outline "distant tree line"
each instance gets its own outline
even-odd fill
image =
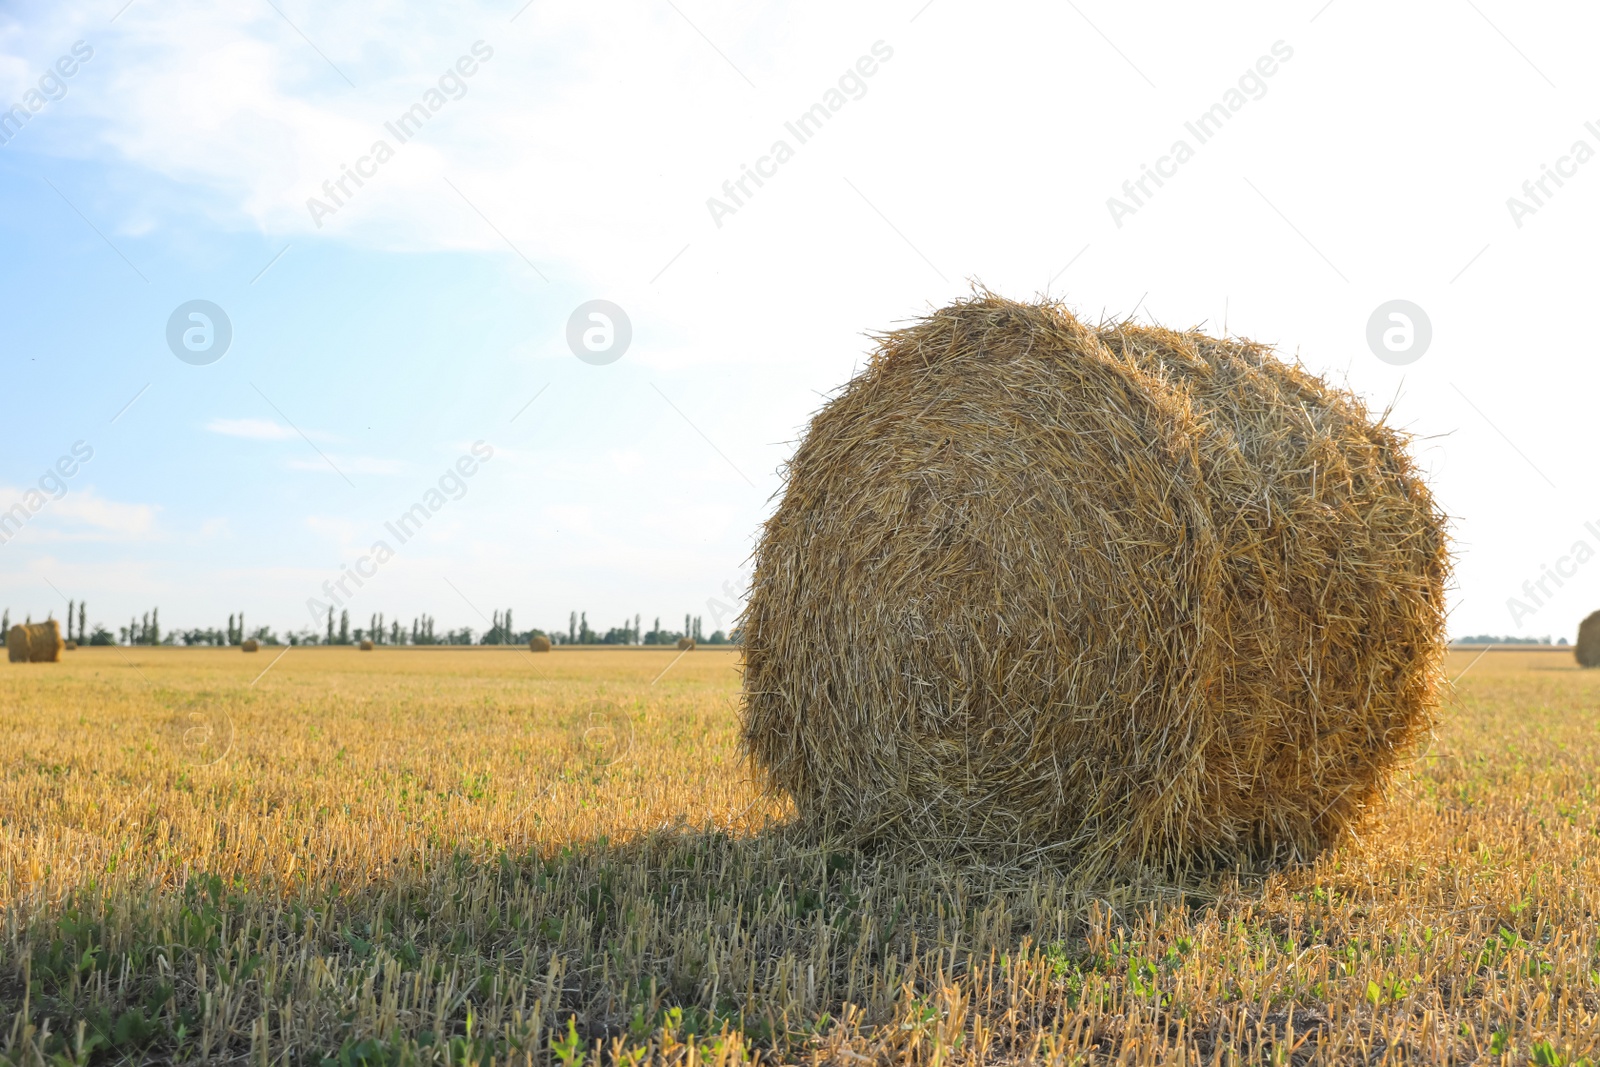
[[[649,645],[659,644],[674,645],[684,636],[691,636],[699,643],[714,645],[737,643],[737,630],[732,638],[719,629],[706,638],[700,617],[685,615],[683,630],[664,630],[658,617],[650,631],[642,632],[640,615],[602,632],[590,627],[586,612],[571,611],[566,630],[516,627],[512,608],[494,610],[489,627],[481,632],[470,626],[439,633],[432,615],[414,616],[409,628],[381,613],[370,615],[367,626],[351,628],[348,610],[336,613],[330,607],[323,634],[305,628],[287,637],[290,644],[352,645],[368,639],[377,645],[526,645],[532,637],[548,637],[554,644]]]
[[[570,612],[566,633],[556,630],[546,635],[556,644],[645,645],[675,645],[682,637],[690,636],[698,643],[718,645],[738,642],[737,630],[732,637],[718,629],[708,638],[704,635],[701,617],[685,614],[683,630],[669,630],[662,627],[660,617],[655,618],[651,631],[641,633],[641,617],[636,614],[630,623],[625,619],[622,626],[612,627],[603,633],[593,629],[588,625],[586,612]]]
[[[159,609],[155,608],[138,619],[131,619],[127,627],[119,628],[119,643],[132,645],[239,646],[247,639],[253,639],[264,645],[281,645],[283,641],[267,626],[257,627],[253,632],[246,629],[244,612],[229,614],[225,629],[207,628],[176,629],[163,632],[159,622]]]
[[[1463,644],[1504,644],[1508,645],[1519,644],[1551,645],[1564,646],[1569,643],[1566,637],[1562,637],[1553,642],[1550,635],[1539,637],[1524,636],[1520,637],[1489,635],[1485,634],[1457,638],[1453,639],[1454,643]]]
[[[427,615],[414,617],[408,629],[398,620],[388,620],[382,612],[370,615],[367,627],[351,627],[348,610],[339,612],[336,623],[334,611],[331,607],[327,613],[325,629],[322,633],[306,628],[288,635],[288,643],[292,645],[356,645],[367,639],[378,645],[426,645],[475,644],[474,632],[470,626],[440,634],[436,631],[434,617]]]
[[[307,628],[280,636],[265,625],[247,631],[244,612],[229,615],[225,627],[162,631],[158,608],[133,618],[114,634],[98,622],[89,633],[85,602],[69,601],[65,639],[92,645],[236,646],[251,638],[264,645],[355,645],[366,639],[380,645],[525,645],[535,636],[548,637],[554,644],[643,645],[675,645],[685,635],[705,645],[738,644],[740,634],[736,628],[730,635],[719,629],[706,637],[701,617],[685,614],[681,631],[664,629],[658,616],[649,631],[642,631],[640,614],[602,632],[589,627],[586,612],[571,611],[566,629],[516,629],[511,608],[494,611],[490,627],[480,634],[470,626],[438,633],[433,616],[424,614],[413,618],[409,628],[379,612],[370,616],[367,627],[351,628],[348,610],[340,612],[336,622],[334,610],[329,608],[323,633]],[[9,608],[0,615],[0,634],[11,629]]]

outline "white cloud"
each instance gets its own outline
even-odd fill
[[[118,533],[131,538],[143,537],[153,533],[158,505],[125,503],[108,500],[98,495],[93,487],[87,486],[70,492],[60,500],[52,504],[48,515],[93,526],[105,531]]]
[[[360,531],[356,523],[347,519],[314,515],[305,517],[305,525],[313,531],[343,546],[354,544]]]
[[[14,536],[20,540],[59,541],[94,540],[98,541],[143,539],[154,533],[157,505],[118,502],[101,497],[91,485],[72,489],[60,498],[47,498],[44,504]],[[32,487],[25,489],[0,485],[0,501],[21,501],[25,492],[38,492]]]
[[[333,474],[329,462],[346,475],[364,474],[389,476],[408,473],[411,467],[403,461],[364,456],[346,456],[329,453],[326,460],[320,457],[305,458],[301,457],[290,459],[287,464],[290,469],[319,471]]]
[[[635,449],[615,449],[607,451],[607,458],[615,471],[625,474],[630,474],[645,469],[649,462],[648,458],[640,451]]]
[[[575,534],[585,534],[595,532],[595,526],[593,509],[584,505],[551,505],[541,510],[551,532],[565,536]]]
[[[293,428],[281,425],[271,420],[254,418],[227,419],[214,417],[205,427],[208,431],[223,435],[258,440],[285,440],[296,439],[300,436]]]

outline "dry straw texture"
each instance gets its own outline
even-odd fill
[[[1575,656],[1580,666],[1587,668],[1600,667],[1600,611],[1595,611],[1585,618],[1579,627],[1575,649]]]
[[[9,662],[58,662],[65,647],[58,621],[49,620],[43,623],[13,626],[6,636]]]
[[[529,647],[531,652],[549,652],[552,647],[551,641],[548,637],[540,635],[536,635],[530,638]]]
[[[241,644],[241,648],[243,652],[251,653],[259,651],[259,642],[254,638],[244,640]]]
[[[679,650],[690,650],[695,648],[695,642],[693,638],[685,636],[678,639],[676,646]]]
[[[64,644],[59,623],[53,619],[27,627],[30,662],[59,662],[64,649]]]
[[[362,639],[360,642],[359,647],[361,651],[370,651],[374,649],[374,643],[368,639]]]
[[[1304,857],[1323,849],[1375,801],[1396,763],[1430,730],[1444,652],[1443,586],[1449,569],[1443,520],[1395,430],[1369,419],[1362,403],[1254,344],[1119,323],[1091,329],[1058,305],[1025,305],[982,293],[884,337],[868,368],[817,415],[789,468],[783,502],[765,527],[745,621],[744,745],[773,783],[792,794],[803,819],[852,835],[900,839],[924,847],[1052,846],[1104,866],[1178,870],[1215,862]]]

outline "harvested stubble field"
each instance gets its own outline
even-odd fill
[[[1183,886],[1079,884],[1061,856],[963,863],[835,850],[784,831],[785,805],[757,796],[737,755],[737,654],[696,649],[651,686],[676,651],[293,650],[250,687],[270,658],[230,650],[88,649],[55,664],[0,668],[0,1058],[7,1062],[546,1063],[805,1061],[952,1064],[1007,1062],[1482,1062],[1576,1064],[1600,1055],[1600,672],[1579,672],[1566,652],[1490,652],[1457,685],[1430,754],[1402,776],[1391,807],[1312,866]],[[1453,674],[1476,653],[1451,654]]]

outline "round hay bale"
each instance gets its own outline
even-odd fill
[[[72,639],[64,642],[64,651],[74,651],[78,649],[78,643]]]
[[[375,647],[374,642],[369,639],[362,639],[359,644],[360,651],[372,651]]]
[[[1600,667],[1600,611],[1595,611],[1585,618],[1580,624],[1574,649],[1576,659],[1580,666],[1586,668]]]
[[[58,662],[65,647],[59,623],[53,619],[43,623],[14,625],[7,635],[8,661],[13,662]]]
[[[1309,857],[1375,802],[1395,765],[1431,727],[1446,646],[1443,590],[1449,566],[1443,520],[1396,431],[1368,418],[1362,403],[1251,343],[1120,324],[1092,330],[1058,305],[1025,305],[982,293],[883,337],[869,367],[815,417],[788,469],[783,501],[762,532],[745,620],[743,743],[757,766],[793,797],[803,820],[851,835],[973,847],[1005,843],[1054,846],[1100,863],[1177,869],[1243,859]]]
[[[675,647],[679,650],[693,650],[696,646],[694,639],[686,636],[678,639]]]
[[[529,645],[530,652],[547,652],[551,651],[552,645],[551,641],[548,637],[540,635],[535,635],[530,638]]]
[[[259,651],[259,642],[255,639],[245,639],[241,644],[241,650],[246,653],[253,653]]]

